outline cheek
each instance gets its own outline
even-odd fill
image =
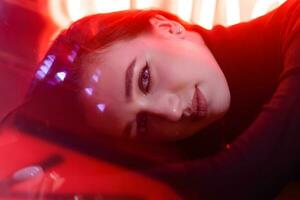
[[[158,81],[158,83],[162,85],[159,86],[168,85],[172,85],[176,84],[177,85],[182,83],[189,82],[190,78],[194,79],[195,73],[193,67],[180,60],[174,59],[163,59],[165,60],[158,61],[154,61],[153,64],[153,74],[154,80]]]
[[[185,76],[193,76],[197,71],[201,71],[204,66],[207,66],[207,64],[197,57],[193,55],[184,53],[178,53],[174,54],[170,53],[171,54],[165,53],[167,54],[162,54],[158,56],[158,58],[155,63],[157,64],[161,72],[166,75],[174,75],[178,78],[182,78]]]

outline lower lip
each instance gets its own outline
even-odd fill
[[[197,120],[205,118],[207,115],[207,111],[208,107],[207,105],[207,101],[204,96],[200,89],[199,89],[197,85],[195,85],[195,90],[192,101],[192,108],[193,112],[192,117],[194,120]]]

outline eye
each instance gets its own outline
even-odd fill
[[[146,65],[141,71],[139,75],[138,84],[141,91],[145,94],[147,94],[149,92],[151,84],[151,76],[150,69],[148,65],[148,63],[146,63]]]

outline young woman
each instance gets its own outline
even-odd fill
[[[126,140],[143,141],[177,141],[195,137],[220,124],[222,135],[228,144],[216,154],[200,159],[165,165],[147,173],[168,182],[179,190],[187,193],[187,198],[206,199],[232,198],[237,199],[262,199],[273,198],[288,181],[298,173],[300,146],[300,127],[298,121],[300,117],[300,19],[300,3],[296,0],[289,0],[278,8],[267,14],[252,21],[235,25],[230,27],[216,26],[211,30],[206,30],[196,25],[189,24],[169,13],[156,10],[133,10],[88,16],[72,24],[66,31],[62,32],[53,44],[37,72],[31,97],[38,96],[39,91],[47,97],[54,98],[48,91],[64,90],[54,96],[61,106],[68,110],[70,116],[77,119],[78,124],[84,123],[80,117],[84,116],[86,123],[102,137],[106,135]],[[53,101],[48,99],[45,107],[58,115],[62,110],[50,105]],[[61,121],[66,127],[70,119],[63,118]],[[76,102],[76,106],[71,109],[68,104]]]

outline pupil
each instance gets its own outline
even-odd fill
[[[149,71],[147,70],[146,69],[144,75],[143,73],[143,78],[148,78],[149,76]]]
[[[145,70],[145,73],[143,75],[143,84],[144,86],[148,84],[149,75],[149,71],[147,70]]]

